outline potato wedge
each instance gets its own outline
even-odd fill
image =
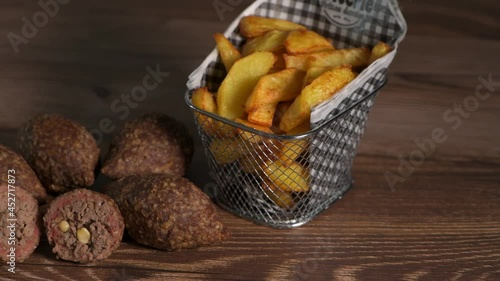
[[[241,19],[239,28],[242,35],[246,38],[254,38],[263,35],[269,31],[273,30],[286,31],[299,30],[303,30],[307,29],[303,26],[286,20],[268,18],[257,16],[248,16]]]
[[[194,91],[192,95],[192,102],[194,106],[200,109],[213,114],[217,114],[217,107],[213,95],[209,92],[207,88],[199,88]],[[198,123],[207,134],[213,135],[214,131],[214,124],[215,120],[203,114],[199,114],[197,118]]]
[[[323,51],[334,50],[334,46],[325,38],[315,32],[308,30],[296,30],[290,32],[287,37],[284,43],[286,49],[288,54],[294,55],[312,53]]]
[[[282,190],[276,185],[272,182],[268,180],[264,180],[261,187],[265,194],[278,206],[283,209],[289,209],[293,207],[294,207],[295,203],[294,199],[291,193]]]
[[[278,157],[281,161],[287,165],[291,165],[291,163],[297,159],[304,151],[308,149],[309,145],[309,141],[306,137],[305,139],[293,140],[286,140],[282,141],[282,145]],[[290,131],[285,134],[287,135],[299,135],[307,133],[311,128],[309,119],[304,123],[298,126]]]
[[[251,143],[253,149],[248,153],[241,156],[238,161],[242,170],[247,173],[252,174],[259,174],[262,172],[261,168],[266,162],[270,161],[274,161],[277,159],[276,155],[278,154],[280,147],[275,145],[272,143],[260,143],[262,144],[252,145]]]
[[[309,189],[308,178],[309,176],[307,170],[301,165],[296,162],[293,162],[288,165],[283,165],[280,160],[273,162],[266,162],[262,168],[264,175],[264,180],[268,179],[270,181],[283,191],[288,192],[307,192]]]
[[[215,160],[218,165],[224,165],[232,163],[238,160],[245,152],[245,145],[242,140],[228,139],[213,139],[210,144],[209,149]]]
[[[264,51],[276,53],[282,53],[285,51],[285,47],[284,43],[288,35],[287,31],[272,30],[261,36],[251,39],[249,39],[242,49],[242,55],[247,56],[253,53],[258,52],[264,52]]]
[[[266,141],[262,136],[254,134],[245,130],[239,128],[235,128],[240,137],[245,141],[252,143],[260,143],[264,141]],[[246,120],[238,118],[234,121],[248,127],[252,128],[256,130],[264,132],[269,134],[273,134],[273,132],[269,127],[263,126],[249,122]]]
[[[280,129],[279,126],[281,120],[285,113],[294,101],[290,101],[288,102],[282,102],[277,105],[275,113],[273,120],[273,126],[271,126],[271,131],[272,129],[275,134],[285,134],[285,132]]]
[[[372,50],[369,60],[369,64],[373,63],[376,60],[384,56],[389,53],[392,49],[390,46],[385,43],[381,41],[380,42],[376,44]]]
[[[294,101],[291,101],[287,102],[282,102],[277,105],[275,115],[275,119],[281,120],[285,113],[290,107],[293,102]]]
[[[259,174],[260,172],[260,164],[261,166],[265,161],[260,160],[260,158],[254,158],[253,159],[251,155],[244,155],[238,159],[238,162],[242,171],[248,174]]]
[[[282,53],[276,52],[278,53],[273,53],[277,56],[277,60],[275,64],[271,70],[270,70],[269,74],[275,73],[283,70],[286,69],[286,63],[284,59],[284,53]]]
[[[231,138],[236,137],[237,133],[234,127],[231,125],[223,123],[224,122],[216,121],[215,119],[209,118],[213,123],[212,122],[213,125],[211,133],[207,133],[212,137],[217,138]]]
[[[335,68],[336,67],[310,67],[307,71],[305,78],[304,77],[303,87],[305,87],[309,85],[316,79],[326,72],[331,70]]]
[[[370,56],[370,50],[367,48],[351,48],[349,49],[343,49],[331,51],[321,52],[315,53],[310,55],[308,59],[308,68],[313,67],[338,67],[344,65],[350,65],[354,68],[363,67],[367,67]]]
[[[210,117],[200,113],[197,117],[198,123],[201,127],[203,131],[212,137],[227,137],[231,138],[236,136],[236,130],[230,125],[225,124]],[[192,102],[194,106],[200,109],[213,114],[217,114],[217,108],[213,94],[209,92],[207,88],[197,88],[193,93],[192,98]]]
[[[293,68],[290,68],[276,73],[266,75],[261,78],[246,102],[246,111],[248,114],[248,120],[252,123],[267,127],[271,127],[273,122],[273,118],[275,114],[276,107],[280,101],[282,102],[294,100],[300,93],[302,89],[302,82],[306,73]]]
[[[234,63],[241,58],[241,54],[240,53],[224,35],[219,33],[215,33],[217,34],[214,34],[214,40],[215,38],[217,48],[221,57],[221,59],[224,65],[227,72],[229,72]]]
[[[306,71],[307,71],[309,67],[309,63],[308,59],[311,54],[305,54],[293,55],[285,54],[283,55],[285,62],[286,68],[295,68],[299,70]]]
[[[218,91],[216,100],[217,102],[218,112],[220,116],[232,120],[246,117],[245,104],[248,98],[257,84],[260,78],[268,73],[275,63],[277,59],[275,55],[269,52],[256,52],[237,61],[233,66],[222,83]]]
[[[288,132],[305,122],[310,116],[312,108],[317,105],[326,100],[332,96],[356,77],[356,75],[352,70],[350,66],[344,66],[325,73],[315,80],[308,86],[302,90],[301,94],[297,97],[291,106],[287,111],[283,117],[280,124],[280,129],[286,132]]]

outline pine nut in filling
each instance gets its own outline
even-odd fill
[[[59,224],[59,229],[64,233],[68,232],[70,228],[70,227],[69,223],[65,220],[62,220]]]
[[[78,241],[84,244],[88,244],[90,240],[91,236],[90,232],[85,227],[81,227],[83,228],[78,229],[77,234]]]

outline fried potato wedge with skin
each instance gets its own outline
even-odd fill
[[[207,88],[199,88],[194,91],[192,95],[192,102],[194,106],[200,109],[213,114],[217,114],[217,107],[213,95],[209,92]],[[204,131],[209,135],[213,135],[214,127],[215,120],[207,116],[200,113],[197,118],[198,122]]]
[[[244,151],[245,144],[241,141],[233,139],[213,139],[210,144],[209,149],[215,160],[219,165],[224,165],[232,163],[236,161],[244,154],[245,150]]]
[[[280,152],[279,159],[282,161],[287,165],[289,165],[294,161],[305,151],[309,148],[309,141],[307,140],[302,139],[300,140],[288,140],[284,142],[283,141],[282,151]]]
[[[213,137],[226,138],[230,138],[234,137],[238,134],[237,133],[235,129],[232,125],[221,122],[209,117],[213,122],[213,127],[212,134],[208,134]]]
[[[223,34],[217,33],[213,35],[216,42],[216,45],[226,70],[227,71],[229,72],[234,63],[241,58],[241,55],[239,51],[234,46]]]
[[[290,165],[294,161],[306,150],[308,149],[309,145],[309,141],[306,137],[305,139],[291,140],[286,140],[282,141],[282,144],[278,158],[286,165]],[[286,135],[292,136],[293,135],[300,135],[309,132],[311,128],[309,119],[305,122],[297,127],[286,133]]]
[[[260,158],[255,158],[255,159],[250,156],[246,155],[245,155],[241,157],[240,157],[238,161],[240,165],[241,170],[246,173],[249,174],[259,174],[260,172],[260,165],[265,162],[260,160]]]
[[[248,16],[241,19],[239,28],[242,35],[246,38],[253,38],[264,35],[266,33],[273,30],[286,31],[299,30],[303,30],[307,29],[303,26],[286,20],[268,18],[257,16]]]
[[[280,129],[286,132],[288,132],[300,125],[310,118],[311,110],[313,107],[330,98],[338,91],[354,79],[356,75],[352,70],[350,66],[345,66],[326,72],[315,80],[308,86],[304,88],[299,96],[295,100],[283,117],[280,124]]]
[[[301,92],[302,88],[302,84],[305,74],[305,72],[292,68],[275,73],[266,75],[261,78],[246,102],[246,111],[248,114],[248,120],[252,123],[268,127],[272,126],[276,108],[279,102],[282,102],[294,100]]]
[[[293,101],[288,101],[290,102],[282,102],[277,105],[274,117],[273,118],[273,125],[271,126],[271,130],[278,135],[282,135],[286,133],[280,129],[279,126],[281,120],[285,113],[291,105]]]
[[[307,54],[293,55],[285,54],[283,55],[285,62],[286,69],[287,68],[295,68],[299,70],[306,71],[307,71],[309,67],[309,63],[308,59],[311,54]]]
[[[270,69],[269,74],[275,73],[283,70],[286,69],[286,64],[283,56],[284,54],[285,53],[281,53],[277,52],[273,54],[275,54],[277,58],[277,60],[275,64],[271,70]]]
[[[336,67],[310,67],[307,71],[305,78],[304,77],[303,87],[305,87],[309,85],[316,79],[322,75],[326,72],[331,70],[335,68]]]
[[[277,105],[275,115],[275,123],[277,123],[279,124],[281,119],[289,108],[292,105],[293,101],[289,101],[287,102],[282,102]]]
[[[256,52],[237,61],[233,66],[222,83],[217,94],[217,100],[218,114],[226,119],[233,120],[237,118],[246,118],[245,105],[248,98],[257,84],[260,78],[268,73],[275,63],[277,59],[275,55],[269,52]]]
[[[282,190],[278,187],[272,182],[268,180],[264,180],[261,187],[265,194],[278,206],[283,209],[289,209],[295,206],[295,202],[293,197],[291,193]]]
[[[205,133],[212,137],[227,137],[231,138],[236,136],[236,130],[230,125],[225,124],[201,113],[199,113],[197,117],[198,122]],[[193,92],[192,97],[192,102],[194,106],[200,109],[213,114],[217,114],[217,106],[213,94],[209,92],[207,88],[198,88]]]
[[[236,130],[240,137],[245,141],[252,143],[260,143],[266,141],[262,136],[258,135],[242,129],[238,128],[236,128]],[[243,125],[259,131],[261,131],[270,134],[274,134],[272,130],[268,127],[259,125],[258,124],[254,124],[246,120],[237,118],[239,119],[235,119],[235,122],[239,123]]]
[[[322,51],[333,50],[335,49],[333,45],[325,38],[317,33],[309,30],[296,30],[290,32],[287,37],[284,43],[287,53],[293,55],[313,53]]]
[[[381,41],[380,42],[376,44],[372,50],[369,60],[369,64],[373,63],[373,62],[389,53],[392,49],[390,46],[385,43]]]
[[[370,50],[367,48],[352,48],[350,49],[343,49],[319,52],[307,54],[292,55],[286,54],[284,56],[285,63],[287,68],[296,68],[300,70],[307,71],[311,68],[321,67],[328,68],[333,68],[345,65],[350,65],[355,68],[367,66],[370,55]]]
[[[262,52],[266,51],[276,53],[276,52],[280,53],[284,53],[285,49],[284,43],[287,37],[288,33],[287,31],[272,30],[268,32],[262,36],[250,39],[245,44],[242,49],[242,55],[246,56],[256,52]]]
[[[238,161],[242,170],[247,173],[252,174],[258,174],[262,172],[261,168],[266,162],[270,161],[274,161],[278,158],[276,156],[278,153],[280,147],[273,144],[262,143],[252,146],[253,149],[247,153],[241,156]]]
[[[288,192],[306,192],[309,190],[308,177],[309,179],[308,172],[303,166],[296,162],[292,162],[288,165],[284,165],[280,160],[273,162],[267,162],[262,168],[264,175],[264,180],[268,179],[270,181],[283,191]]]
[[[348,49],[342,49],[331,51],[321,52],[315,53],[310,55],[308,59],[308,68],[313,67],[338,67],[344,65],[350,65],[354,68],[362,67],[366,67],[368,64],[371,51],[367,48],[352,48]]]

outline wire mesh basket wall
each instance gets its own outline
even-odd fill
[[[219,187],[215,195],[215,202],[226,210],[237,215],[251,220],[259,224],[275,227],[296,227],[307,223],[341,197],[352,185],[351,170],[358,146],[367,123],[369,113],[379,90],[385,84],[385,80],[375,90],[324,123],[301,135],[277,135],[265,133],[201,110],[193,106],[189,91],[186,95],[186,101],[193,111],[195,119],[209,165],[211,177]]]

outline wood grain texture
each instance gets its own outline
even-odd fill
[[[355,187],[341,200],[310,223],[298,229],[278,230],[259,226],[221,211],[222,217],[233,233],[226,243],[201,249],[169,253],[138,246],[129,237],[109,259],[95,264],[81,265],[56,260],[45,240],[25,263],[19,265],[16,275],[8,274],[5,263],[0,267],[0,279],[5,280],[455,280],[500,280],[500,87],[455,130],[443,118],[444,112],[474,93],[480,76],[492,75],[494,81],[500,81],[500,7],[496,1],[484,0],[471,3],[456,1],[399,1],[410,29],[389,72],[389,82],[377,99],[354,166]],[[152,111],[167,113],[188,124],[194,135],[195,129],[192,117],[183,99],[187,77],[213,48],[212,33],[224,31],[227,26],[251,1],[245,0],[220,21],[211,1],[104,1],[71,1],[27,44],[20,46],[20,52],[15,55],[7,39],[8,32],[20,33],[22,16],[32,16],[39,8],[35,1],[3,0],[0,7],[0,143],[14,146],[18,127],[36,114],[52,112],[61,113],[91,128],[98,128],[101,119],[108,118],[117,126],[130,119]],[[411,175],[391,190],[384,176],[385,171],[397,173],[401,156],[407,157],[416,148],[415,139],[429,138],[434,128],[443,128],[449,137]],[[158,65],[170,75],[123,119],[109,109],[112,102],[142,82],[147,66]],[[200,142],[197,138],[197,151],[189,177],[201,187],[208,183],[207,167]],[[105,134],[101,148],[105,150],[113,133]],[[100,176],[96,187],[107,181]]]

